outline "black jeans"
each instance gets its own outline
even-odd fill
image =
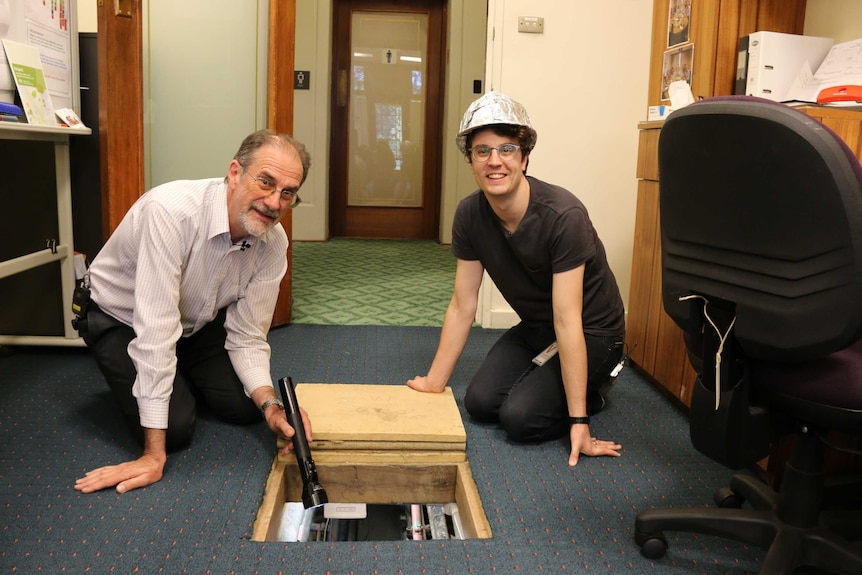
[[[549,440],[563,436],[568,432],[568,412],[559,356],[555,356],[541,367],[535,367],[531,360],[557,339],[553,327],[531,327],[521,323],[509,330],[495,343],[469,385],[465,397],[465,408],[474,419],[484,422],[499,422],[511,440],[524,442]],[[588,411],[591,415],[601,409],[603,396],[613,384],[609,373],[622,358],[624,334],[617,336],[602,337],[586,335],[588,362]]]
[[[226,336],[224,325],[227,310],[222,309],[213,321],[190,337],[180,339],[176,346],[177,368],[170,400],[167,434],[167,447],[169,452],[188,447],[192,437],[197,413],[197,400],[203,401],[221,420],[237,424],[249,424],[261,421],[262,417],[254,402],[247,396],[224,347]],[[127,351],[128,345],[135,336],[134,329],[103,312],[95,303],[91,303],[85,323],[79,327],[80,334],[96,359],[98,365],[119,405],[124,418],[138,442],[143,444],[144,432],[141,426],[137,402],[131,391],[138,373]]]

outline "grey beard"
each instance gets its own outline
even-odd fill
[[[238,219],[243,229],[251,236],[258,238],[265,234],[275,224],[266,224],[251,216],[252,215],[248,211],[241,214]]]

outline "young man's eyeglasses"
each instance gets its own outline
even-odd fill
[[[276,191],[276,184],[268,177],[263,175],[256,177],[247,172],[244,172],[256,182],[260,190],[270,194]],[[289,202],[289,207],[291,208],[295,207],[301,203],[301,199],[298,194],[298,190],[285,189],[279,190],[282,199]]]
[[[486,162],[490,157],[492,151],[496,150],[501,159],[506,159],[511,158],[521,147],[515,144],[508,143],[493,147],[485,145],[481,145],[470,148],[471,157],[475,160],[481,162]]]

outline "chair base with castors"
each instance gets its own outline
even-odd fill
[[[836,531],[833,524],[827,526],[830,510],[821,511],[825,479],[822,444],[817,434],[805,429],[797,432],[794,454],[786,466],[781,492],[777,493],[755,476],[741,474],[733,475],[729,488],[718,489],[714,498],[719,508],[654,509],[643,511],[637,515],[635,525],[635,540],[644,556],[653,560],[663,558],[668,548],[664,531],[681,531],[723,537],[767,549],[760,572],[764,575],[790,574],[800,567],[806,566],[841,575],[857,575],[862,572],[862,543],[850,541]],[[855,521],[849,521],[851,537],[858,537],[862,523],[862,511],[855,509]],[[842,514],[845,518],[850,513],[845,507]],[[741,508],[745,502],[749,507]]]

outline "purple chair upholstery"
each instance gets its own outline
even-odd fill
[[[681,327],[698,376],[694,385],[690,417],[691,440],[700,452],[729,467],[743,470],[767,455],[782,434],[793,433],[794,445],[778,494],[752,473],[737,474],[714,497],[719,508],[653,509],[638,513],[634,536],[644,555],[657,560],[667,551],[664,530],[691,531],[736,539],[768,550],[760,572],[764,574],[790,573],[804,565],[834,573],[862,574],[862,544],[853,540],[862,530],[837,532],[824,526],[830,496],[857,493],[855,500],[840,500],[844,512],[856,505],[858,525],[862,528],[862,480],[854,490],[831,491],[824,467],[825,435],[833,429],[862,436],[862,166],[844,142],[814,118],[776,102],[743,96],[706,99],[670,114],[659,140],[660,209],[662,238],[662,292],[665,311]]]

